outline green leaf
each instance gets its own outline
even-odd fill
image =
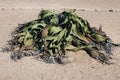
[[[90,42],[87,37],[86,37],[80,32],[80,28],[78,27],[74,24],[72,24],[72,32],[73,30],[72,34],[76,35],[78,38],[88,43]]]
[[[62,30],[58,35],[56,39],[55,38],[53,42],[57,42],[55,43],[59,44],[59,42],[63,40],[63,38],[64,40],[67,32],[67,29],[66,28]]]
[[[52,17],[49,23],[52,25],[57,25],[59,22],[58,18],[55,16],[53,17]]]
[[[34,44],[33,43],[33,36],[28,32],[26,32],[26,34],[24,38],[24,44],[25,46],[30,45]]]
[[[49,33],[50,35],[54,35],[60,32],[61,31],[63,30],[58,26],[53,26],[48,30],[50,30]]]
[[[39,13],[38,18],[39,19],[45,19],[45,18],[50,16],[55,14],[51,11],[49,10],[43,10]]]
[[[93,33],[92,35],[91,33],[92,38],[96,40],[97,41],[105,42],[106,40],[108,38],[101,35]]]

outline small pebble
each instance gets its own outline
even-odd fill
[[[113,10],[109,10],[109,12],[113,12]]]

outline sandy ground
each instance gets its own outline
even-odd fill
[[[119,23],[120,17],[120,8],[119,3],[120,5],[120,0],[105,0],[107,1],[101,0],[62,0],[56,1],[58,0],[53,0],[49,1],[45,0],[44,1],[40,0],[32,1],[34,0],[0,0],[0,47],[4,46],[11,37],[10,32],[16,27],[18,23],[21,23],[29,21],[36,18],[41,8],[52,9],[56,9],[54,10],[60,11],[61,8],[73,8],[77,9],[76,13],[82,17],[88,20],[91,24],[91,26],[95,26],[99,27],[99,25],[103,25],[103,30],[111,37],[114,42],[119,43],[120,43],[120,21]],[[95,60],[89,57],[86,53],[82,51],[74,53],[70,52],[68,53],[70,58],[66,58],[71,62],[69,63],[64,65],[52,64],[47,64],[41,61],[36,60],[32,57],[26,57],[17,62],[12,61],[10,58],[10,54],[6,53],[0,52],[0,80],[120,80],[120,48],[116,48],[113,52],[113,58],[111,61],[115,63],[112,65],[103,65]],[[109,12],[109,10],[113,10],[113,12]],[[84,9],[85,11],[82,10]]]

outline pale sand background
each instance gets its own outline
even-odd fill
[[[95,26],[99,27],[99,25],[103,25],[103,30],[112,38],[114,42],[119,43],[120,43],[120,0],[58,0],[9,0],[0,0],[0,47],[4,46],[6,43],[6,41],[10,39],[10,32],[16,27],[18,23],[21,23],[29,21],[36,18],[41,8],[60,10],[62,8],[72,8],[79,9],[75,12],[77,12],[77,14],[86,19],[91,23],[91,26]],[[0,80],[120,80],[120,48],[116,48],[113,52],[113,58],[112,62],[116,63],[113,65],[103,65],[91,58],[84,52],[79,52],[73,53],[69,52],[69,56],[68,60],[72,62],[64,65],[52,64],[47,64],[41,61],[36,60],[32,57],[28,57],[24,58],[16,63],[11,60],[9,56],[11,55],[8,53],[4,53],[0,52]],[[109,10],[113,10],[113,12],[108,12]],[[81,11],[81,9],[83,9],[86,11]],[[99,10],[97,11],[94,10]]]

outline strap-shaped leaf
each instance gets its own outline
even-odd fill
[[[49,34],[52,35],[54,35],[60,32],[61,31],[63,30],[58,26],[52,26],[49,30]]]
[[[96,41],[105,42],[107,38],[108,37],[105,37],[101,35],[93,33],[92,35],[91,33],[92,38],[96,40]]]
[[[63,40],[63,38],[64,40],[67,32],[67,29],[66,28],[64,29],[58,34],[57,38],[55,38],[53,42],[56,42],[56,44],[60,44],[58,43]]]
[[[59,21],[57,16],[55,15],[50,19],[50,23],[48,24],[53,25],[58,25]]]
[[[40,12],[38,16],[38,19],[44,19],[49,16],[54,15],[54,13],[52,11],[48,10],[44,10],[40,11]]]
[[[78,27],[74,24],[72,24],[72,28],[73,34],[74,34],[80,39],[88,43],[90,42],[88,38],[83,35],[80,31],[80,28]]]
[[[26,34],[24,38],[24,45],[26,46],[34,44],[33,43],[33,36],[28,32],[26,32]]]

